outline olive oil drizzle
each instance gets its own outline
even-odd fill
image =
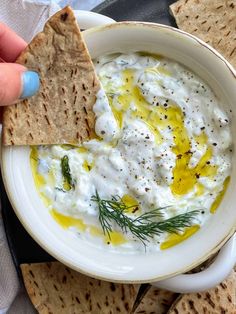
[[[200,226],[198,225],[195,225],[188,227],[181,233],[177,233],[171,234],[161,243],[160,248],[162,250],[170,248],[182,242],[190,237],[200,229]]]
[[[121,104],[119,111],[111,102],[111,106],[116,112],[115,117],[127,111],[132,102],[136,108],[133,112],[133,117],[141,119],[149,128],[155,137],[156,143],[161,144],[164,140],[161,134],[162,130],[168,127],[172,132],[174,142],[175,146],[171,149],[176,156],[176,163],[173,172],[173,181],[170,186],[171,190],[174,195],[185,195],[193,189],[201,176],[213,178],[217,171],[217,166],[209,164],[212,157],[212,147],[208,144],[206,135],[203,131],[196,139],[199,145],[206,145],[207,148],[205,153],[195,167],[191,168],[189,165],[192,154],[192,148],[188,133],[184,123],[184,114],[179,106],[171,100],[168,101],[168,105],[165,106],[158,103],[155,105],[150,105],[143,96],[139,88],[135,83],[135,70],[127,69],[122,72],[123,82],[118,98],[118,102]],[[120,117],[118,123],[121,124]]]

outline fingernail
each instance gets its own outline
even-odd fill
[[[34,95],[39,89],[40,84],[39,77],[38,73],[33,71],[26,71],[22,73],[22,78],[23,84],[22,82],[23,87],[22,89],[22,93],[20,97],[22,99],[30,97]]]

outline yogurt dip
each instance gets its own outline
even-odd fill
[[[104,245],[113,250],[131,252],[139,251],[144,249],[143,243],[128,230],[122,231],[114,221],[111,225],[112,229],[109,235],[104,233],[99,220],[98,204],[92,200],[97,192],[101,199],[110,200],[115,196],[131,209],[124,212],[126,216],[132,219],[157,208],[161,208],[162,216],[159,220],[164,220],[198,209],[198,213],[190,226],[172,233],[163,232],[150,238],[145,243],[145,251],[153,251],[168,248],[184,240],[199,230],[216,210],[222,199],[230,178],[232,148],[229,113],[222,111],[221,101],[217,99],[208,85],[195,74],[183,66],[165,57],[140,52],[127,54],[112,54],[94,60],[96,70],[103,87],[99,92],[94,107],[97,138],[86,142],[81,146],[61,145],[33,147],[31,151],[31,165],[36,187],[52,215],[61,226],[69,230],[72,234],[83,238],[92,245]],[[65,180],[67,174],[70,180]]]

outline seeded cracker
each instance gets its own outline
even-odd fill
[[[236,68],[236,0],[180,0],[170,6],[170,11],[175,18],[177,24],[180,29],[190,33],[198,37],[216,49]]]
[[[37,35],[19,57],[16,62],[25,66],[29,69],[40,72],[41,84],[40,90],[36,95],[29,99],[20,101],[16,104],[4,108],[3,121],[3,144],[8,145],[33,145],[48,144],[79,143],[94,136],[95,117],[92,109],[96,99],[96,95],[100,87],[92,62],[82,38],[76,19],[70,7],[66,7],[49,19],[45,26],[43,31]]]
[[[73,313],[80,314],[107,314],[130,313],[133,305],[140,285],[116,284],[95,279],[89,277],[72,270],[58,262],[52,262],[50,263],[26,264],[21,265],[21,268],[25,286],[31,300],[39,314],[46,314],[50,313],[61,314]]]

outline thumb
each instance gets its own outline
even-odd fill
[[[4,105],[8,105],[14,102],[20,98],[26,98],[31,96],[35,94],[39,88],[39,77],[37,73],[32,71],[28,71],[24,66],[18,64],[10,63],[0,63],[0,106]]]

